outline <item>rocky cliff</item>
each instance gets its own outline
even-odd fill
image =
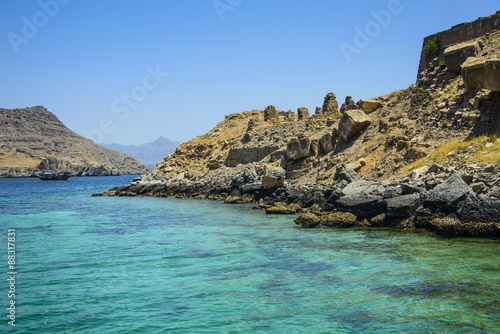
[[[20,109],[0,109],[0,177],[23,177],[30,176],[36,171],[68,171],[77,176],[106,175],[133,174],[141,174],[147,171],[143,165],[129,156],[99,146],[90,140],[80,136],[70,130],[53,114],[42,106]]]
[[[157,170],[128,185],[108,191],[106,195],[177,197],[223,200],[228,203],[253,203],[271,213],[303,213],[295,222],[304,227],[331,226],[387,226],[405,228],[427,228],[448,236],[475,236],[500,237],[500,140],[500,89],[498,85],[498,59],[500,32],[488,28],[488,33],[448,45],[432,39],[438,51],[427,59],[416,84],[406,89],[381,96],[354,102],[349,96],[339,108],[335,94],[329,93],[311,117],[307,108],[298,108],[297,113],[276,110],[272,105],[264,109],[232,114],[206,134],[182,144],[158,166]]]

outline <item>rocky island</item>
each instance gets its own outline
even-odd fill
[[[252,203],[272,214],[302,214],[294,222],[303,227],[329,227],[384,226],[408,229],[425,228],[444,236],[500,237],[500,112],[500,13],[459,25],[424,39],[417,83],[408,88],[385,95],[356,102],[349,96],[339,107],[335,94],[327,93],[322,105],[313,112],[299,107],[297,112],[281,111],[270,105],[263,109],[232,114],[206,134],[182,144],[159,165],[157,170],[142,176],[141,180],[103,193],[110,196],[151,196],[222,200],[228,203]]]
[[[140,163],[131,157],[100,146],[88,139],[78,135],[66,127],[57,117],[42,106],[19,109],[0,109],[0,177],[31,177],[35,171],[63,171],[70,172],[75,176],[101,176],[127,174],[141,174],[147,172],[146,168]]]

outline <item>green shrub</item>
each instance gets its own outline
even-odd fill
[[[439,56],[441,49],[441,43],[440,41],[437,37],[427,43],[424,47],[425,55],[427,61],[429,61]]]

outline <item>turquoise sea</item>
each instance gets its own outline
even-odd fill
[[[92,193],[128,183],[134,176],[71,178],[67,181],[44,182],[37,179],[0,179],[0,243],[4,253],[1,262],[0,333],[327,333],[500,333],[500,242],[495,240],[443,239],[426,232],[412,233],[379,229],[302,229],[295,226],[292,216],[269,216],[248,206],[228,205],[219,202],[153,198],[91,197]],[[8,229],[15,229],[15,298],[9,298],[10,285],[7,252]],[[15,299],[15,327],[8,324],[9,303]]]

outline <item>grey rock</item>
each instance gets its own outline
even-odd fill
[[[426,204],[444,208],[444,209],[451,210],[455,209],[457,205],[460,201],[465,199],[469,195],[473,197],[475,196],[471,188],[464,181],[461,176],[462,175],[454,174],[444,182],[438,185],[428,193],[424,201]]]
[[[386,199],[387,205],[387,217],[392,218],[397,218],[410,217],[414,213],[416,209],[420,204],[420,196],[417,192],[413,194],[405,195]]]
[[[423,189],[417,186],[409,184],[404,183],[402,184],[401,185],[402,195],[407,195],[417,193],[419,193],[423,191]]]
[[[380,196],[384,193],[384,189],[379,182],[369,181],[362,181],[354,181],[350,183],[342,189],[342,193],[345,197],[345,195],[373,195]]]
[[[458,207],[457,214],[461,221],[467,223],[467,222],[478,223],[498,222],[500,215],[500,199],[496,198],[493,198],[482,200],[474,196],[468,196]]]
[[[325,153],[327,153],[333,151],[334,148],[336,143],[336,138],[331,135],[332,134],[327,133],[320,138],[319,142],[321,150]]]
[[[343,211],[350,212],[354,214],[360,219],[369,219],[385,212],[387,208],[387,203],[383,200],[382,196],[366,195],[347,195],[342,197],[336,201],[336,206]]]
[[[337,180],[340,181],[344,181],[344,180],[348,183],[350,183],[356,181],[362,181],[362,178],[352,169],[343,169],[339,174]]]
[[[400,196],[404,193],[403,192],[401,186],[391,185],[387,186],[386,186],[383,193],[383,198],[386,198],[384,199]]]
[[[286,155],[289,160],[297,160],[301,158],[308,157],[311,153],[310,144],[311,146],[311,140],[308,138],[303,138],[299,139],[295,139],[289,142],[287,145]]]
[[[476,183],[470,184],[470,186],[475,193],[479,193],[486,189],[486,185],[482,182],[478,182],[480,183]]]
[[[243,193],[254,193],[262,189],[263,188],[262,183],[248,183],[250,184],[245,184],[240,187],[240,191]]]
[[[487,167],[483,170],[486,173],[494,173],[496,168],[495,169],[495,165],[491,165]]]

